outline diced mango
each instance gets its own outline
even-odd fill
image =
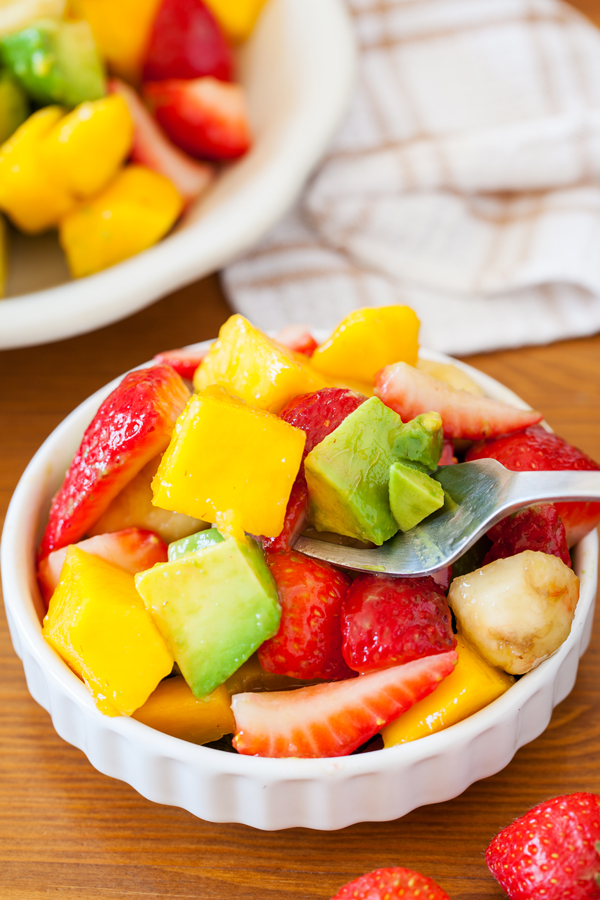
[[[300,467],[305,440],[305,434],[272,414],[246,405],[218,387],[210,387],[193,396],[177,421],[171,442],[165,453],[153,482],[154,504],[164,509],[173,509],[215,524],[219,515],[234,509],[240,528],[254,535],[277,536],[282,530],[287,503],[293,483]]]
[[[365,308],[354,311],[344,318],[327,341],[317,348],[311,358],[311,365],[318,371],[327,376],[340,379],[349,378],[363,382],[372,383],[377,372],[385,366],[401,361],[413,366],[417,364],[419,321],[413,310],[405,306],[392,306],[376,308]]]
[[[84,682],[92,694],[100,711],[108,715],[128,715],[143,705],[162,679],[169,674],[173,666],[173,658],[135,588],[134,577],[122,569],[72,546],[68,549],[59,584],[52,597],[43,625],[42,634],[47,641]]]
[[[230,695],[226,687],[221,685],[205,698],[195,698],[182,676],[176,676],[162,681],[143,706],[133,714],[133,718],[157,730],[177,738],[197,744],[204,744],[218,739],[235,731],[235,722],[231,709]]]
[[[82,277],[101,270],[124,260],[152,246],[168,232],[182,211],[183,203],[175,187],[167,178],[143,166],[129,165],[121,171],[101,193],[70,212],[60,222],[59,236],[73,277]]]
[[[295,396],[316,391],[327,386],[325,379],[314,371],[306,359],[271,340],[241,315],[235,315],[230,317],[220,330],[219,337],[194,375],[194,389],[199,391],[212,385],[219,385],[248,404],[276,414]]]
[[[247,39],[252,31],[265,0],[206,0],[207,4],[212,11],[228,37],[234,42],[241,42]]]
[[[70,0],[69,8],[71,13],[85,18],[90,24],[101,53],[113,73],[135,84],[140,80],[143,60],[153,23],[161,0]]]
[[[96,101],[83,103],[59,121],[45,137],[40,151],[43,165],[48,175],[70,193],[81,199],[89,198],[104,188],[113,177],[131,149],[133,138],[133,123],[126,104],[122,97],[113,95]]]
[[[46,176],[40,156],[39,145],[64,115],[64,110],[57,106],[48,106],[38,111],[28,118],[0,148],[0,207],[20,229],[28,233],[40,232],[56,224],[75,204],[75,198],[59,184]]]
[[[480,710],[499,697],[514,683],[515,679],[504,672],[491,666],[481,658],[459,633],[457,641],[458,662],[454,670],[436,689],[433,693],[417,703],[382,731],[385,748],[406,743],[447,728]]]

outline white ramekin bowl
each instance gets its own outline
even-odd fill
[[[574,564],[581,581],[581,593],[571,633],[559,650],[485,709],[442,732],[405,745],[344,758],[307,760],[245,757],[191,744],[158,732],[128,717],[108,718],[99,713],[88,691],[41,637],[41,601],[35,577],[34,555],[53,493],[57,490],[85,429],[101,402],[117,384],[120,378],[94,394],[65,419],[40,448],[22,476],[9,507],[2,540],[1,562],[5,605],[13,644],[23,663],[29,690],[35,700],[49,712],[60,737],[82,750],[97,770],[126,782],[152,801],[179,806],[208,821],[241,823],[268,830],[296,827],[330,830],[360,822],[396,819],[418,806],[453,799],[475,781],[494,774],[508,764],[518,748],[537,737],[546,728],[554,708],[573,689],[579,660],[590,640],[597,583],[598,543],[595,531],[575,549]],[[523,401],[496,381],[464,364],[457,363],[493,397],[525,408]],[[422,352],[428,359],[449,362],[442,354]]]
[[[257,242],[292,205],[310,173],[327,148],[347,108],[354,82],[356,59],[353,30],[344,0],[268,0],[255,30],[240,52],[239,76],[247,94],[255,141],[250,153],[222,173],[209,193],[194,205],[173,233],[150,249],[97,274],[70,282],[66,264],[54,234],[31,238],[14,236],[9,269],[9,296],[0,303],[0,349],[49,342],[98,328],[135,312],[160,297],[223,266]]]

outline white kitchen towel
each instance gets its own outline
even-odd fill
[[[357,307],[400,303],[412,305],[422,321],[422,342],[431,348],[458,354],[547,342],[600,331],[600,31],[561,0],[349,0],[361,53],[359,84],[350,114],[332,148],[295,209],[252,252],[226,269],[223,283],[233,306],[261,327],[272,329],[295,322],[330,329],[341,317]]]

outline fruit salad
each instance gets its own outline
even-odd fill
[[[169,232],[188,205],[208,189],[220,165],[241,158],[251,146],[252,138],[242,87],[236,83],[233,44],[248,38],[263,3],[259,0],[85,0],[9,0],[0,6],[0,211],[17,229],[32,235],[56,228],[73,277],[87,276],[150,247]],[[0,295],[6,276],[6,228],[0,215]]]
[[[159,353],[151,365],[129,373],[99,407],[53,501],[37,557],[39,586],[47,606],[42,635],[86,685],[103,715],[126,715],[181,739],[236,753],[274,757],[330,757],[375,750],[415,740],[451,726],[497,699],[518,679],[556,651],[569,634],[580,590],[568,550],[600,521],[600,503],[541,504],[521,511],[497,524],[451,568],[423,578],[347,571],[294,550],[297,536],[308,529],[325,539],[369,548],[411,529],[449,501],[432,473],[461,459],[497,458],[509,469],[599,469],[593,460],[541,426],[541,413],[488,399],[463,370],[419,358],[417,317],[410,308],[396,306],[352,312],[320,346],[306,329],[286,329],[271,339],[238,314],[230,317],[207,352],[176,350]]]

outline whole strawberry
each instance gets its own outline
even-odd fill
[[[363,673],[406,663],[412,660],[452,650],[457,643],[451,625],[451,616],[442,587],[430,577],[410,578],[381,575],[359,575],[354,581],[344,600],[342,611],[343,656],[350,668]]]
[[[494,542],[481,564],[485,565],[496,560],[513,556],[525,550],[531,550],[554,555],[563,561],[567,566],[572,567],[567,544],[565,528],[554,504],[542,504],[522,510],[500,522],[488,531],[487,535]]]
[[[555,798],[539,804],[499,833],[487,848],[486,861],[490,870],[511,900],[597,900],[600,896],[600,795],[580,792]]]
[[[598,463],[557,435],[548,432],[539,425],[535,425],[515,434],[510,434],[475,444],[466,454],[466,461],[487,458],[496,459],[511,471],[594,470],[600,469]],[[568,546],[573,546],[600,523],[600,502],[557,502],[556,507],[565,527]]]
[[[316,679],[339,680],[356,675],[347,667],[342,655],[342,637],[340,623],[341,604],[351,582],[348,577],[325,562],[318,561],[293,551],[267,555],[267,561],[276,584],[282,609],[280,626],[276,635],[263,643],[258,652],[260,664],[265,671],[308,680]]]
[[[429,878],[411,870],[399,867],[375,870],[343,886],[331,900],[450,900],[447,894],[433,881]]]

